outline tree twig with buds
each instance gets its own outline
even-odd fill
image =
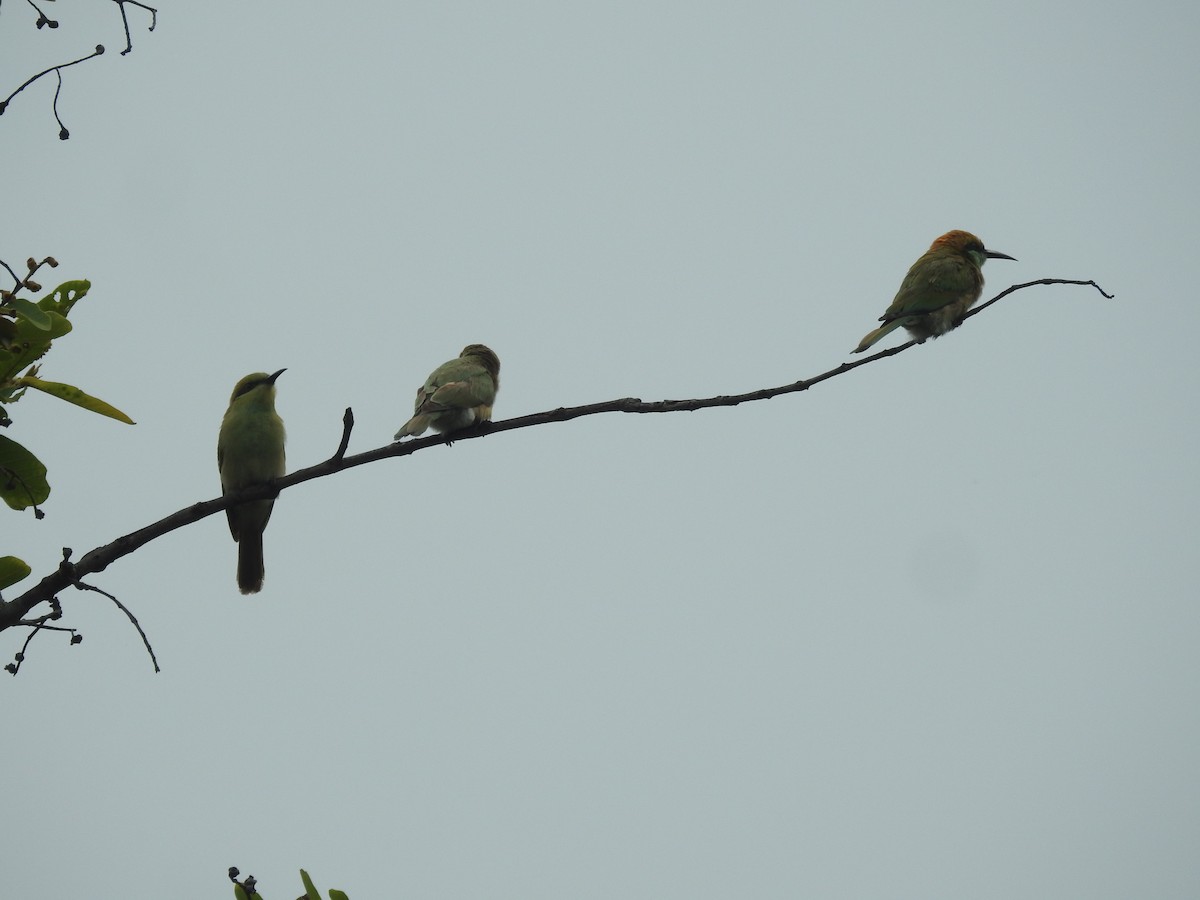
[[[56,76],[57,83],[52,103],[52,112],[59,126],[59,140],[69,140],[70,134],[58,113],[58,102],[62,88],[62,70],[105,54],[105,47],[98,43],[92,53],[69,62],[50,67],[32,76],[0,102],[0,115],[4,114],[9,104],[19,93],[39,79],[53,72]],[[154,32],[157,22],[157,9],[135,0],[112,0],[119,8],[127,43],[126,47],[120,55],[125,56],[132,51],[131,33],[125,6],[130,3],[151,13],[151,21],[147,31]],[[31,0],[26,1],[39,14],[35,24],[39,30],[45,27],[57,29],[60,23],[56,20],[50,18]]]

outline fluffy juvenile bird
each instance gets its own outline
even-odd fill
[[[492,350],[481,344],[471,344],[464,348],[459,357],[443,364],[432,372],[417,393],[413,417],[404,424],[395,435],[396,440],[406,436],[419,436],[429,428],[444,433],[465,428],[477,422],[489,421],[499,384],[500,361]]]
[[[275,410],[275,381],[286,370],[282,369],[270,375],[260,372],[247,375],[236,384],[220,428],[217,452],[222,494],[226,495],[283,476],[285,472],[285,431],[283,422]],[[239,546],[237,574],[237,583],[242,594],[256,593],[261,590],[264,577],[263,548],[263,533],[271,515],[274,499],[263,499],[249,502],[227,508],[226,513],[231,534]]]
[[[880,320],[884,324],[866,335],[853,352],[863,352],[896,328],[903,326],[917,342],[942,335],[960,324],[963,317],[981,295],[984,281],[981,269],[988,258],[1016,260],[1009,255],[986,249],[979,238],[967,231],[953,230],[935,239],[929,250],[912,265],[894,299]]]

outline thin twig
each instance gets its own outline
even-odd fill
[[[14,656],[13,661],[5,665],[5,670],[9,672],[13,677],[17,675],[21,666],[25,660],[27,649],[33,638],[38,632],[41,629],[35,626],[28,634],[20,650]]]
[[[135,627],[142,639],[144,645],[152,660],[155,673],[159,673],[161,670],[152,647],[138,620],[126,606],[115,596],[95,586],[77,580],[72,583],[79,590],[93,591],[101,594],[111,600],[127,617]]]
[[[1043,278],[1034,281],[1013,285],[998,294],[985,303],[974,308],[963,317],[963,321],[981,312],[1004,297],[1018,290],[1032,286],[1061,284],[1068,285],[1091,286],[1101,293],[1106,299],[1114,299],[1116,295],[1107,293],[1093,280],[1079,280],[1047,278]]]
[[[55,596],[49,599],[51,608],[50,612],[31,620],[23,619],[16,625],[31,628],[20,650],[14,655],[14,659],[3,668],[15,677],[26,658],[26,650],[35,636],[42,631],[53,631],[71,634],[70,644],[74,645],[82,642],[82,637],[75,628],[46,624],[62,617],[61,605]]]
[[[33,492],[23,477],[14,470],[4,466],[0,466],[0,476],[4,480],[6,489],[12,489],[18,482],[28,501],[28,508],[32,508],[36,519],[40,520],[45,517],[45,513],[35,501]]]
[[[332,459],[340,460],[344,458],[347,449],[352,429],[354,425],[354,418],[352,408],[347,407],[344,414],[343,421],[343,433],[338,447]]]
[[[23,288],[34,289],[30,287],[32,278],[43,265],[48,265],[52,268],[58,267],[58,261],[53,257],[46,257],[39,262],[30,257],[27,261],[28,274],[23,279],[18,277],[12,268],[4,261],[0,259],[0,266],[7,270],[15,283],[14,289],[5,291],[0,290],[0,294],[5,300],[13,296]]]
[[[51,67],[31,77],[14,91],[4,100],[0,102],[0,115],[2,115],[13,98],[31,84],[40,78],[51,72],[57,72],[61,70],[78,64],[103,54],[105,50],[103,45],[98,44],[92,53],[70,62]]]
[[[59,27],[59,21],[50,19],[44,12],[33,0],[25,0],[38,14],[38,18],[35,23],[36,26],[39,30],[44,27],[55,29]]]
[[[60,140],[65,140],[69,139],[70,133],[61,119],[58,112],[57,106],[62,87],[62,79],[61,70],[56,70],[57,83],[56,88],[52,102],[52,112],[60,128],[59,136]]]
[[[157,10],[135,0],[113,0],[119,7],[124,27],[125,34],[127,41],[127,48],[121,52],[121,55],[126,55],[131,52],[132,48],[130,30],[127,17],[125,10],[125,4],[129,3],[142,8],[151,12],[152,16],[152,21],[147,31],[151,32],[155,31]]]
[[[0,259],[0,264],[10,275],[15,283],[15,287],[13,291],[8,293],[15,293],[16,290],[19,290],[23,283],[22,279],[18,277],[13,269],[4,261]]]
[[[56,74],[58,81],[52,105],[53,114],[60,127],[59,134],[60,140],[67,140],[71,136],[58,114],[57,105],[62,89],[62,77],[61,70],[105,53],[105,46],[98,44],[93,53],[79,59],[52,67],[31,77],[0,103],[0,116],[6,111],[8,105],[21,91],[40,78],[51,72]],[[154,32],[157,22],[157,9],[136,0],[113,0],[118,6],[126,39],[126,47],[120,55],[128,55],[132,50],[131,33],[125,4],[131,4],[151,13],[151,22],[147,31]],[[38,18],[35,24],[38,29],[47,26],[53,29],[59,27],[59,22],[50,18],[31,0],[25,1],[38,12]]]

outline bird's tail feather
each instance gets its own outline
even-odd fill
[[[424,433],[427,429],[429,425],[429,415],[418,414],[414,416],[399,429],[394,436],[394,440],[398,440],[406,436],[418,436]]]
[[[857,347],[853,352],[858,353],[864,352],[878,341],[903,324],[903,319],[894,319],[865,335]]]
[[[262,531],[258,529],[249,529],[241,534],[239,544],[237,580],[240,591],[244,594],[256,593],[261,590],[265,574],[263,558],[263,538]]]

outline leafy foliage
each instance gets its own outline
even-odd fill
[[[244,881],[238,881],[239,870],[232,867],[229,871],[229,876],[234,885],[235,900],[251,900],[262,895],[258,893],[256,879],[252,876],[247,876]],[[298,900],[323,900],[319,892],[307,872],[301,868],[300,873],[305,889],[305,894]],[[348,894],[336,889],[329,889],[329,900],[348,900]]]
[[[39,263],[31,258],[27,261],[28,273],[11,291],[0,291],[0,427],[8,428],[13,423],[7,408],[22,399],[30,388],[99,414],[130,424],[135,424],[124,412],[72,385],[42,379],[38,376],[40,363],[56,340],[70,333],[74,327],[68,317],[74,306],[88,294],[91,284],[85,280],[66,281],[35,302],[16,294],[23,289],[34,291],[42,289],[32,277],[42,265],[58,266],[51,256]],[[31,450],[7,436],[0,436],[0,498],[13,510],[33,509],[39,519],[43,515],[39,507],[47,500],[50,490],[46,467]],[[0,558],[0,591],[29,575],[29,567],[17,557]]]

